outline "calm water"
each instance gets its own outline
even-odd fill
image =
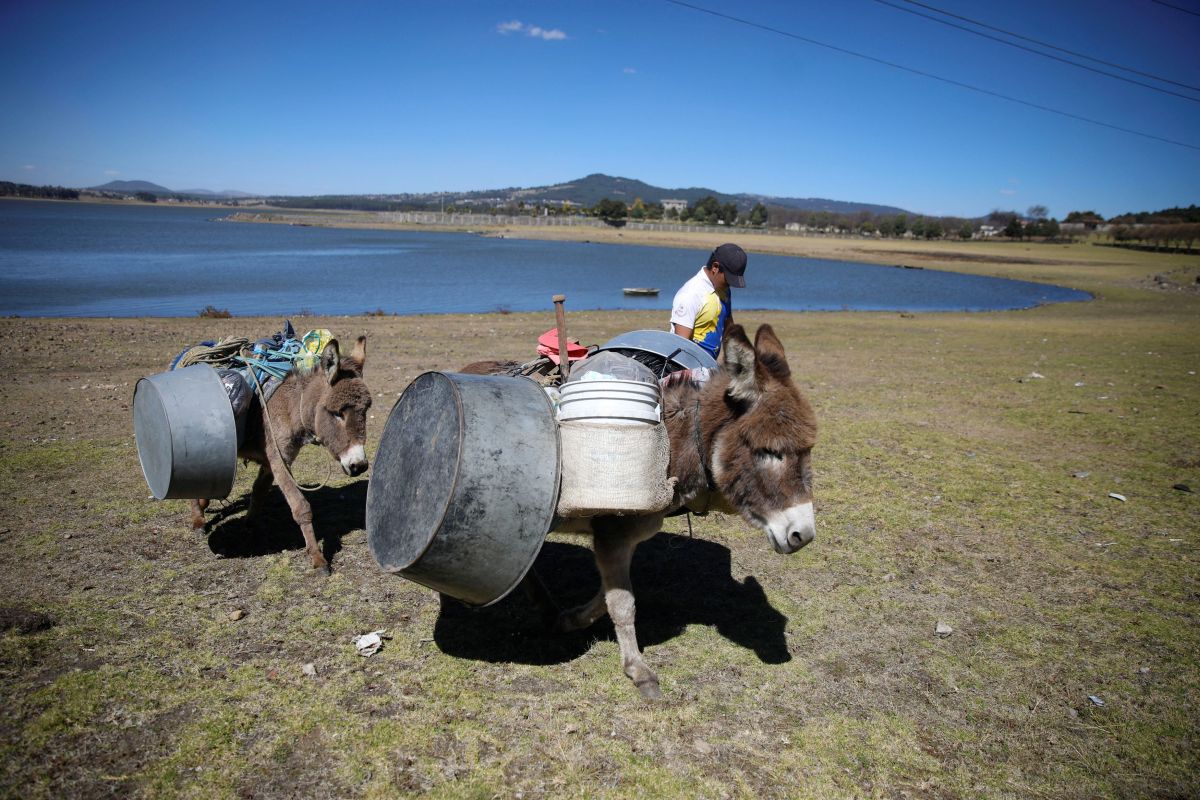
[[[0,200],[0,316],[192,316],[208,304],[237,315],[357,314],[378,309],[398,314],[546,310],[554,293],[566,294],[568,309],[664,309],[664,317],[677,287],[697,270],[708,254],[703,250],[485,238],[469,234],[348,230],[216,222],[223,210]],[[854,263],[751,254],[746,289],[734,290],[735,309],[824,310],[997,310],[1090,299],[1086,292],[1020,281]],[[625,298],[623,286],[660,287],[656,298]]]

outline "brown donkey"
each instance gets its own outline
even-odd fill
[[[714,509],[739,514],[750,524],[764,531],[774,551],[783,554],[793,553],[813,540],[815,533],[812,493],[811,451],[817,438],[814,410],[792,381],[782,345],[769,325],[760,326],[753,346],[739,324],[729,329],[723,345],[722,369],[703,385],[693,381],[669,382],[663,392],[663,414],[671,445],[670,474],[678,479],[673,505],[666,512],[642,516],[604,516],[568,521],[560,531],[591,534],[602,588],[588,603],[559,613],[555,626],[561,632],[586,628],[608,612],[614,624],[625,671],[646,698],[660,697],[658,679],[645,661],[636,641],[635,606],[629,567],[636,545],[659,532],[665,514],[686,507],[699,511]],[[545,590],[527,586],[535,597]]]
[[[367,413],[371,403],[371,394],[362,377],[366,354],[366,337],[359,337],[350,357],[341,358],[337,341],[332,339],[322,353],[319,367],[308,373],[291,372],[270,397],[264,411],[257,395],[247,418],[243,442],[237,457],[262,465],[252,488],[248,517],[258,517],[273,480],[277,481],[302,532],[313,568],[329,574],[329,566],[317,544],[312,522],[312,510],[288,468],[304,444],[321,443],[340,464],[346,475],[357,476],[368,468],[365,446]],[[204,529],[204,512],[210,501],[204,499],[191,501],[191,522],[194,529]],[[274,443],[268,441],[267,431],[274,432]]]

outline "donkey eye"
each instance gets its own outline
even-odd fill
[[[332,416],[333,416],[339,420],[343,420],[343,413],[340,411],[333,411],[331,412]]]
[[[766,460],[782,461],[784,457],[782,453],[768,448],[762,448],[757,451],[758,458]]]

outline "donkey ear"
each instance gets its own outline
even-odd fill
[[[739,325],[732,325],[726,335],[723,344],[723,368],[730,376],[730,383],[726,393],[735,400],[743,402],[751,402],[757,398],[759,392],[755,377],[755,351],[745,334],[744,329]]]
[[[366,352],[366,335],[358,337],[354,348],[351,355],[351,359],[356,365],[361,374],[365,364]]]
[[[754,347],[757,356],[756,373],[761,385],[771,378],[786,379],[790,377],[790,369],[787,363],[783,346],[770,325],[764,324],[757,330]]]
[[[322,353],[321,360],[321,368],[325,373],[330,384],[333,384],[337,378],[340,359],[339,345],[336,339],[331,339],[326,346]]]

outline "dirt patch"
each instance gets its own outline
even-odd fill
[[[20,634],[27,634],[48,629],[54,625],[54,620],[50,615],[19,607],[0,607],[0,632],[12,630]]]

